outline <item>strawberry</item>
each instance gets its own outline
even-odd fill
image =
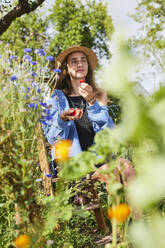
[[[78,108],[74,109],[72,113],[71,112],[70,116],[75,116],[77,114]]]
[[[77,110],[79,109],[75,109],[72,114],[72,116],[75,116],[77,114]]]

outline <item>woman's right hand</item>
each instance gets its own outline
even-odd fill
[[[62,112],[60,116],[63,121],[76,120],[81,119],[81,118],[83,114],[83,109],[79,109],[77,108],[75,109],[71,108],[67,110]]]

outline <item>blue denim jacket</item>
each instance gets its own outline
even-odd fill
[[[68,121],[64,121],[60,118],[60,114],[64,111],[69,109],[70,107],[68,101],[66,97],[62,91],[56,89],[53,93],[47,104],[49,108],[49,116],[51,116],[50,120],[46,121],[47,125],[43,125],[43,130],[44,134],[46,137],[48,142],[52,145],[56,142],[57,138],[59,137],[62,139],[68,139],[72,140],[72,145],[70,153],[70,157],[75,155],[82,151],[81,148],[76,128],[75,124],[73,120]],[[107,127],[111,128],[114,125],[112,120],[109,115],[108,110],[106,106],[100,106],[98,102],[97,101],[92,105],[87,107],[88,116],[90,120],[92,123],[95,134],[96,133],[101,130],[102,130]],[[52,149],[52,156],[54,160],[54,153]]]

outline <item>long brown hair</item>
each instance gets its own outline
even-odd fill
[[[59,74],[59,78],[57,80],[55,87],[52,86],[54,86],[52,83],[51,88],[51,92],[54,89],[59,89],[63,91],[66,95],[70,95],[72,93],[72,89],[71,80],[69,74],[67,72],[67,61],[69,54],[66,58],[62,64],[60,69],[61,69],[62,72]],[[85,82],[89,84],[93,88],[94,92],[98,92],[99,91],[94,80],[94,74],[92,69],[88,61],[88,57],[87,59],[88,65],[88,72],[85,79]],[[87,57],[86,54],[85,56]]]

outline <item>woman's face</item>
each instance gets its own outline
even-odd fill
[[[85,78],[88,72],[88,62],[85,54],[81,52],[72,52],[68,57],[67,61],[67,65],[68,73],[71,79],[71,80],[76,79],[85,80]]]

